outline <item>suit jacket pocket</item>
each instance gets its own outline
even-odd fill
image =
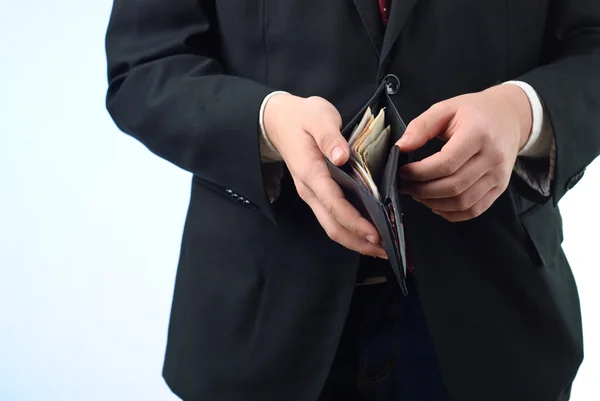
[[[532,208],[519,216],[522,224],[532,244],[537,265],[547,267],[551,266],[553,261],[559,253],[563,239],[562,219],[558,208],[554,208],[552,202],[548,202],[543,205]]]

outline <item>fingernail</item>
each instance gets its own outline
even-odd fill
[[[384,253],[378,256],[380,257],[380,258],[385,260],[389,260],[388,256],[386,256],[388,255]]]
[[[373,235],[369,235],[365,238],[371,243],[377,245],[378,243],[378,242],[375,236]]]
[[[344,155],[344,150],[340,147],[336,147],[332,152],[331,156],[332,160],[333,163],[337,163],[340,158]]]

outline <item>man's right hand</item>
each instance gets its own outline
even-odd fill
[[[349,146],[340,132],[342,121],[340,114],[331,103],[320,97],[303,98],[284,93],[273,96],[267,103],[264,110],[264,126],[266,135],[283,158],[293,178],[299,195],[311,208],[323,228],[331,239],[348,248],[365,255],[375,256],[387,259],[385,252],[380,245],[380,239],[377,231],[345,198],[341,189],[331,176],[324,159],[323,154],[333,163],[338,166],[345,164],[349,157]]]

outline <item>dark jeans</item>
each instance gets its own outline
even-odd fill
[[[395,281],[356,288],[346,325],[331,372],[319,400],[320,401],[449,401],[442,381],[436,356],[425,319],[422,312],[413,276],[408,279],[408,296],[404,297]]]

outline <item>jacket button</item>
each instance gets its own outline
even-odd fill
[[[586,169],[584,168],[574,176],[568,180],[568,181],[565,188],[568,191],[574,188],[584,175]]]
[[[393,74],[389,74],[385,77],[384,77],[383,81],[386,87],[387,94],[389,95],[393,95],[397,93],[401,86],[399,78],[395,75]]]

